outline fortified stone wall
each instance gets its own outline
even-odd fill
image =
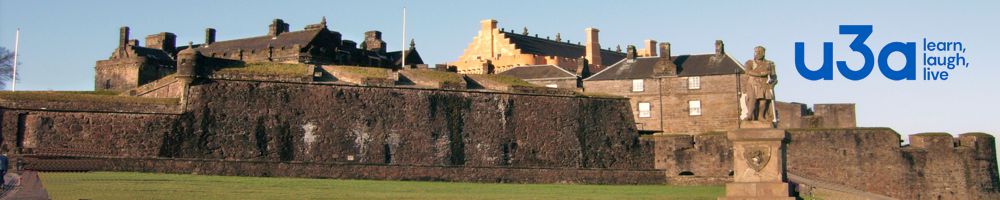
[[[283,162],[192,159],[130,158],[99,159],[100,170],[164,173],[190,173],[235,176],[268,176],[347,179],[404,180],[429,181],[447,181],[505,183],[549,183],[572,184],[662,184],[667,181],[660,170],[618,170],[596,169],[537,168],[486,167],[393,165],[371,164],[319,163]]]
[[[912,145],[900,146],[900,138],[896,132],[887,128],[851,128],[847,129],[788,129],[786,172],[806,178],[901,199],[988,199],[1000,197],[1000,183],[998,179],[994,142],[993,137],[987,134],[977,133],[962,134],[957,139],[945,133],[918,134],[910,137]],[[646,138],[654,142],[655,168],[666,171],[668,183],[675,183],[679,180],[691,180],[702,183],[724,182],[733,168],[732,158],[731,151],[732,146],[724,134],[692,135],[659,135]]]
[[[417,180],[436,177],[440,180],[533,182],[527,176],[540,176],[539,182],[623,183],[612,177],[620,176],[635,183],[708,184],[728,181],[732,167],[731,143],[721,134],[679,135],[659,135],[640,140],[626,100],[615,98],[585,98],[561,95],[538,95],[427,89],[216,79],[202,80],[193,85],[185,105],[1,100],[0,140],[10,153],[14,147],[35,148],[78,148],[106,150],[116,156],[108,169],[113,170],[242,175],[264,175]],[[900,146],[900,136],[888,128],[852,128],[848,129],[788,129],[787,169],[790,174],[902,199],[994,199],[999,192],[994,137],[980,133],[961,134],[957,139],[947,134],[934,133],[911,136],[911,146]],[[254,171],[273,167],[311,170],[299,174],[276,171]],[[351,170],[359,174],[324,174],[317,171],[323,168]],[[640,175],[661,174],[656,178],[643,179]],[[181,166],[185,171],[171,171],[171,166]],[[470,173],[475,176],[463,178],[461,173]]]
[[[811,109],[805,104],[793,102],[776,102],[775,104],[780,117],[778,127],[786,129],[799,128],[852,128],[856,127],[856,121],[855,104],[846,103],[836,104],[814,104],[814,108]]]
[[[192,85],[186,105],[141,105],[63,101],[17,100],[0,100],[2,116],[2,142],[12,154],[16,146],[28,149],[65,148],[98,150],[112,156],[109,170],[148,170],[162,172],[182,172],[169,169],[170,165],[155,166],[146,164],[188,162],[183,160],[197,160],[198,165],[188,173],[244,175],[274,174],[295,176],[387,179],[419,179],[441,176],[439,180],[472,181],[615,183],[664,183],[664,176],[642,177],[651,174],[662,175],[662,171],[654,170],[650,143],[640,140],[624,98],[587,98],[564,95],[538,95],[448,90],[338,85],[297,82],[272,82],[216,78],[201,80]],[[319,172],[292,174],[273,171],[234,173],[223,164],[224,160],[237,161],[248,170],[288,163],[311,169],[318,169],[328,165],[351,170],[360,174],[323,175]],[[123,165],[114,159],[157,159],[162,161]],[[441,175],[453,172],[474,172],[475,176],[463,178],[459,174]],[[370,174],[369,170],[389,171],[404,170],[398,173]],[[633,177],[618,180],[614,177]]]
[[[116,60],[105,60],[97,61],[95,69],[96,73],[95,82],[95,90],[107,90],[118,91],[136,87],[139,83],[139,71],[146,59],[141,57],[139,58],[127,58]]]
[[[12,151],[17,147],[29,148],[60,148],[99,149],[108,151],[116,155],[130,157],[157,157],[161,146],[163,136],[172,131],[177,119],[177,115],[116,113],[94,113],[3,110],[3,145]],[[18,144],[18,140],[24,141]]]
[[[588,98],[554,95],[521,95],[517,94],[382,87],[371,87],[209,79],[192,86],[186,111],[160,117],[156,114],[106,109],[85,109],[90,103],[62,107],[59,112],[49,112],[42,109],[59,107],[53,104],[28,101],[5,103],[3,129],[8,147],[20,145],[29,148],[84,148],[114,150],[121,156],[275,161],[338,162],[373,164],[571,168],[652,169],[651,149],[641,143],[624,99],[610,98]]]
[[[167,157],[277,161],[339,162],[425,165],[490,166],[577,168],[648,169],[654,164],[648,157],[650,150],[641,144],[632,122],[626,101],[619,99],[580,98],[564,96],[524,95],[394,88],[343,86],[247,81],[213,80],[209,83],[192,86],[190,104],[179,131],[167,136],[161,154]]]
[[[910,136],[911,146],[900,146],[900,138],[896,132],[887,128],[863,128],[859,129],[803,129],[789,130],[789,139],[787,155],[787,172],[807,178],[846,186],[874,193],[901,199],[985,199],[998,198],[999,187],[993,137],[986,134],[976,133],[962,134],[957,139],[946,133],[920,134]]]
[[[112,154],[131,157],[152,157],[158,155],[164,135],[175,130],[180,111],[176,105],[103,102],[63,102],[41,101],[16,101],[0,100],[0,132],[0,141],[6,153],[14,153],[17,148],[62,148],[99,149],[108,151]]]
[[[709,177],[728,177],[732,171],[732,144],[726,137],[725,132],[719,132],[717,133],[695,135],[658,135],[650,137],[654,142],[655,150],[656,154],[655,159],[655,168],[666,171],[667,176],[686,176]]]

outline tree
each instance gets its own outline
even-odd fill
[[[0,47],[0,88],[7,88],[7,84],[9,84],[11,80],[13,71],[14,53],[3,47]]]

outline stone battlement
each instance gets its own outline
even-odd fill
[[[952,136],[951,134],[933,132],[935,133],[924,133],[909,135],[910,147],[914,148],[931,149],[943,149],[963,147],[979,150],[991,150],[994,145],[994,137],[991,135],[983,133],[967,133],[961,134],[957,137]]]
[[[794,102],[776,102],[776,107],[779,114],[779,122],[778,127],[787,129],[798,128],[851,128],[856,127],[856,119],[855,104],[851,103],[827,104],[814,104],[812,109],[805,104]]]

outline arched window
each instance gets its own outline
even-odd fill
[[[678,174],[681,176],[694,176],[694,173],[689,171],[682,171],[682,172]]]

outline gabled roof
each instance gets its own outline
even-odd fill
[[[282,33],[275,37],[269,35],[231,40],[217,42],[206,45],[198,45],[199,50],[204,54],[219,53],[231,51],[239,49],[248,50],[262,50],[271,47],[277,48],[298,45],[305,47],[315,39],[321,32],[326,31],[326,29],[308,29],[305,30]]]
[[[520,49],[525,53],[538,55],[553,56],[568,58],[579,58],[585,56],[587,46],[570,43],[557,41],[541,38],[520,34],[506,32],[502,32],[516,47]],[[602,64],[605,66],[610,65],[619,60],[625,57],[624,53],[601,49]]]
[[[138,46],[131,46],[132,50],[138,55],[136,56],[147,57],[145,58],[164,62],[174,62],[172,56],[167,52],[163,50]]]
[[[418,52],[415,48],[410,48],[410,49],[406,51],[406,60],[408,65],[411,64],[425,64],[420,56]],[[387,57],[391,60],[393,60],[393,64],[399,66],[397,65],[402,65],[401,52],[403,51],[392,51],[394,52],[389,52],[387,53]]]
[[[718,57],[713,54],[701,54],[699,55],[683,55],[671,57],[677,68],[677,76],[701,76],[712,75],[735,74],[743,73],[743,66],[728,55]],[[603,80],[612,80],[635,79],[650,78],[654,77],[654,70],[657,66],[658,57],[641,57],[631,61],[623,59],[599,72],[589,78],[585,79],[586,81]]]
[[[524,80],[547,79],[573,79],[577,78],[577,75],[571,72],[565,70],[559,67],[552,65],[531,65],[529,66],[518,66],[500,73],[498,74],[505,75],[515,77]]]

